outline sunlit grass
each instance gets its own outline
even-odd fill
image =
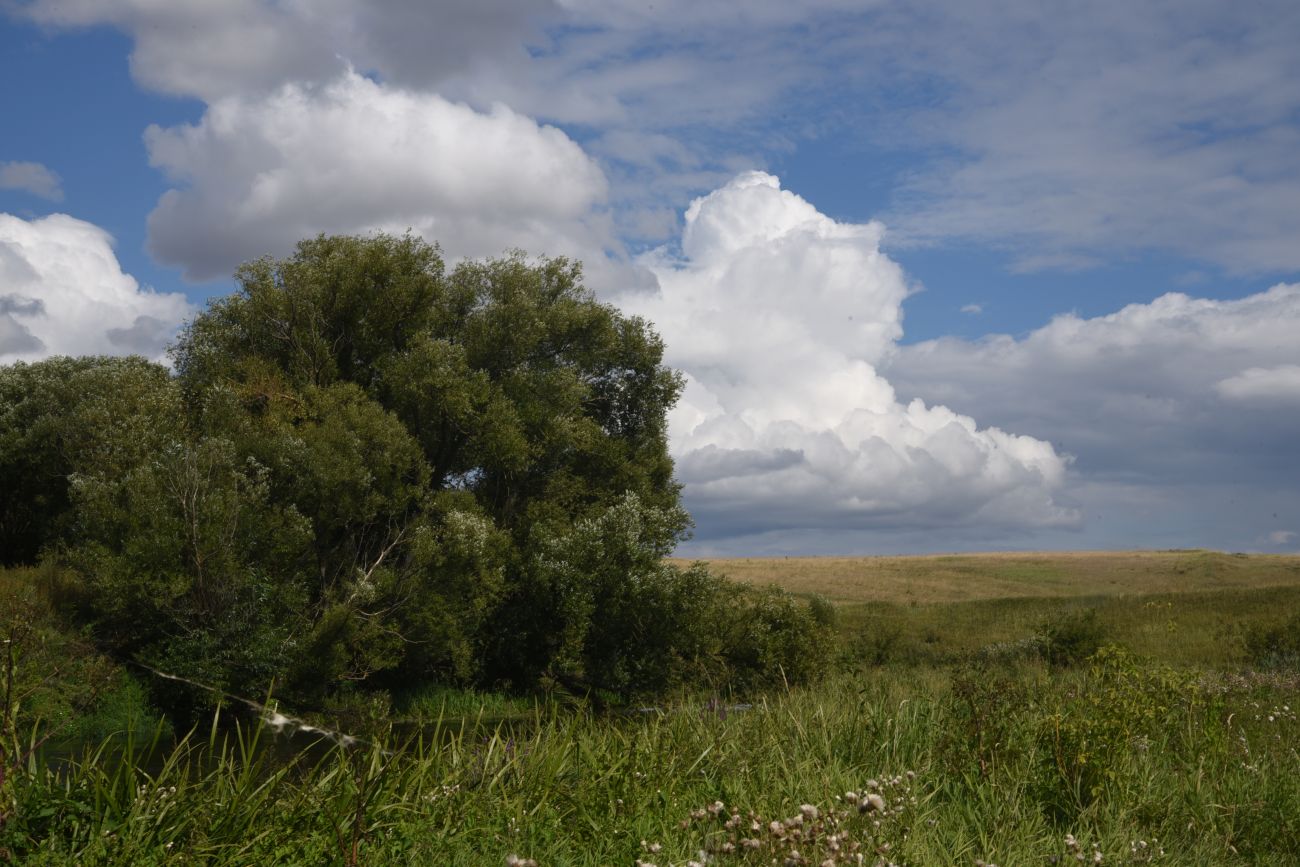
[[[663,714],[611,719],[579,714],[539,716],[530,732],[436,733],[421,743],[331,752],[314,764],[265,766],[252,739],[191,736],[156,775],[94,753],[71,773],[40,772],[19,786],[20,820],[5,830],[4,844],[30,864],[506,864],[510,855],[540,864],[768,864],[798,851],[802,863],[863,863],[936,864],[1031,864],[1071,855],[1067,833],[1088,858],[1100,851],[1104,863],[1224,864],[1285,863],[1300,844],[1300,766],[1294,684],[1174,680],[1153,695],[1159,671],[1135,665],[1116,675],[1084,671],[1055,673],[1033,666],[982,673],[981,708],[1002,716],[975,723],[949,688],[949,674],[917,680],[898,669],[835,677],[820,687],[772,696],[745,712],[723,712],[693,703]],[[1064,727],[1109,746],[1099,790],[1079,792],[1056,768],[1083,740],[1056,757],[1051,733]],[[995,725],[1008,742],[980,741],[979,726]],[[1021,703],[1015,683],[1032,687],[1033,701]],[[980,749],[1002,757],[980,768]],[[1151,694],[1159,706],[1136,700]]]
[[[775,584],[798,594],[820,594],[840,603],[888,602],[902,604],[922,604],[1033,597],[1111,596],[1279,586],[1300,586],[1300,555],[1242,555],[1200,550],[1178,551],[1003,553],[893,557],[810,557],[713,559],[708,565],[735,580],[760,585]]]
[[[483,865],[653,865],[887,864],[937,865],[1086,863],[1121,864],[1292,864],[1300,845],[1300,674],[1289,668],[1254,673],[1242,636],[1249,625],[1276,625],[1300,607],[1300,588],[1236,576],[1219,588],[1131,595],[1077,593],[916,604],[898,600],[838,605],[841,650],[819,686],[747,698],[753,707],[737,711],[738,696],[695,696],[654,712],[603,715],[507,696],[426,687],[393,697],[395,717],[426,722],[414,740],[380,728],[374,744],[299,752],[263,749],[270,732],[205,725],[176,746],[163,730],[134,731],[125,755],[117,738],[69,766],[32,764],[10,775],[0,794],[0,864],[246,864]],[[1052,669],[1038,655],[1013,652],[1054,618],[1090,609],[1121,652],[1106,652],[1091,666]],[[1222,579],[1220,560],[1189,560],[1202,581]]]

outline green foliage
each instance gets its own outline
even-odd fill
[[[1267,669],[1277,668],[1300,669],[1300,613],[1295,613],[1285,621],[1268,624],[1252,624],[1244,632],[1244,642],[1246,658],[1253,665]]]
[[[179,405],[165,368],[139,358],[59,357],[32,364],[22,363],[0,367],[0,489],[6,493],[0,500],[0,566],[34,562],[43,548],[76,537],[70,514],[70,481],[76,473],[94,471],[106,474],[124,473],[151,453],[177,422]]]
[[[170,726],[151,703],[149,691],[139,679],[119,670],[110,677],[98,699],[84,714],[71,716],[68,725],[56,732],[52,742],[80,746],[89,743],[99,743],[111,738],[120,738],[132,733],[146,732],[158,729],[166,736],[170,735]]]
[[[1080,689],[1059,696],[1038,723],[1039,765],[1035,780],[1038,798],[1052,817],[1073,817],[1078,812],[1124,783],[1132,769],[1151,748],[1151,741],[1178,724],[1205,699],[1190,676],[1170,669],[1143,665],[1119,648],[1107,646],[1097,652],[1092,659],[1088,677]]]
[[[1070,666],[1079,664],[1097,652],[1105,640],[1107,633],[1105,625],[1099,618],[1095,609],[1088,609],[1081,612],[1062,612],[1049,619],[1041,629],[1041,639],[1039,650],[1046,661],[1055,666]]]
[[[1014,764],[1015,752],[1021,748],[1021,732],[1033,707],[1034,684],[1024,669],[993,664],[983,660],[976,660],[957,667],[952,675],[950,692],[946,701],[950,721],[941,740],[941,752],[949,769],[955,773],[968,775],[976,773],[981,777],[991,777],[1006,764]]]
[[[812,618],[819,626],[829,629],[834,629],[839,625],[838,609],[831,600],[820,594],[813,594],[809,600],[809,607]]]
[[[1295,745],[1294,683],[1205,676],[1165,689],[1165,674],[1138,659],[1068,670],[998,668],[1012,690],[998,703],[1012,721],[988,774],[950,767],[944,740],[964,723],[946,680],[886,668],[770,696],[750,709],[725,714],[693,702],[630,718],[558,713],[542,708],[525,720],[483,729],[459,720],[426,728],[422,744],[385,742],[281,761],[247,734],[190,738],[146,767],[147,737],[125,756],[99,750],[71,767],[24,776],[15,791],[18,810],[0,829],[0,858],[26,864],[388,864],[501,865],[511,855],[545,864],[684,864],[691,860],[738,867],[783,863],[794,848],[811,863],[884,860],[899,864],[1042,864],[1081,863],[1124,864],[1291,864],[1300,842],[1300,764]],[[1043,755],[1051,725],[1085,726],[1099,711],[1127,722],[1133,737],[1107,736],[1118,757],[1106,759],[1111,775],[1089,804],[1056,814],[1044,809],[1038,776],[1055,765]],[[1147,712],[1136,696],[1154,686],[1159,713]],[[1031,692],[1038,702],[1015,701],[1015,690]]]
[[[833,654],[833,632],[815,619],[809,606],[800,602],[788,592],[774,588],[734,590],[724,606],[723,656],[728,667],[733,686],[739,690],[758,689],[771,684],[799,685],[817,681],[826,672]]]
[[[779,593],[736,593],[698,566],[683,569],[663,562],[689,528],[667,451],[665,414],[682,388],[681,376],[662,365],[663,345],[647,323],[600,304],[582,284],[579,266],[562,259],[527,260],[520,254],[445,269],[439,250],[414,237],[379,236],[308,239],[287,259],[262,259],[239,268],[236,293],[215,301],[182,332],[174,349],[175,374],[140,359],[61,359],[0,369],[0,481],[16,493],[0,506],[0,538],[7,557],[27,563],[44,552],[71,571],[59,598],[112,654],[226,691],[259,696],[273,683],[288,698],[318,707],[422,683],[505,686],[519,691],[564,681],[625,699],[693,685],[757,687],[812,680],[822,669],[834,607],[816,599],[811,612]],[[171,686],[168,707],[191,714],[211,699],[207,691]]]

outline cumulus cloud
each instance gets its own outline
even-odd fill
[[[967,241],[1007,249],[1017,270],[1084,269],[1112,259],[1113,251],[1162,250],[1245,272],[1290,272],[1299,267],[1300,185],[1300,6],[1289,0],[1228,4],[1215,0],[1145,3],[1105,0],[1059,8],[1031,0],[746,2],[743,13],[724,0],[663,0],[655,4],[582,0],[192,0],[32,0],[15,6],[25,16],[50,26],[114,25],[134,38],[131,66],[138,81],[155,89],[211,101],[270,92],[290,82],[328,82],[348,63],[395,86],[435,91],[482,109],[500,101],[525,115],[592,130],[592,149],[605,161],[615,200],[633,212],[619,229],[640,239],[665,236],[662,214],[741,167],[757,166],[831,130],[857,141],[866,153],[905,154],[909,164],[895,184],[889,219],[892,243]]]
[[[24,161],[0,162],[0,189],[10,189],[21,190],[52,201],[60,201],[64,198],[60,177],[41,163]]]
[[[158,359],[166,342],[192,310],[183,295],[154,293],[123,272],[113,252],[110,235],[92,224],[60,213],[31,221],[0,213],[0,319],[0,363],[35,360],[52,354],[141,354]]]
[[[606,238],[597,211],[607,190],[601,169],[565,134],[498,105],[484,113],[433,95],[382,85],[350,70],[324,85],[286,85],[265,96],[225,98],[212,103],[199,123],[171,128],[151,127],[145,135],[151,161],[178,186],[164,194],[149,219],[149,248],[160,261],[183,266],[189,279],[205,279],[229,273],[236,264],[264,253],[286,253],[297,240],[322,232],[413,231],[440,242],[456,256],[495,255],[510,247],[552,254],[599,253]]]
[[[1278,457],[1291,457],[1300,468],[1300,402],[1295,399],[1297,364],[1300,360],[1300,284],[1283,284],[1238,300],[1216,300],[1172,292],[1145,304],[1132,304],[1110,315],[1086,319],[1069,313],[1021,338],[994,334],[973,342],[949,337],[898,348],[885,371],[901,392],[937,401],[1048,440],[1078,457],[1081,471],[1174,483],[1185,479],[1278,478]]]
[[[1053,498],[1066,473],[1067,459],[1043,441],[977,425],[972,417],[916,400],[901,402],[876,368],[902,334],[901,306],[910,289],[900,268],[880,251],[881,225],[836,223],[767,174],[752,171],[694,202],[687,211],[679,253],[661,249],[642,260],[658,279],[659,291],[626,296],[619,303],[653,321],[666,340],[668,363],[686,373],[686,392],[670,416],[671,440],[688,505],[698,519],[701,536],[738,536],[778,529],[814,528],[849,531],[900,526],[1014,528],[1076,526],[1079,515]]]
[[[129,34],[134,42],[130,63],[134,78],[152,90],[211,101],[233,95],[272,90],[288,82],[329,79],[349,62],[403,83],[431,85],[455,72],[527,58],[523,40],[536,30],[535,21],[559,10],[551,0],[345,0],[188,0],[166,4],[153,0],[33,0],[17,7],[28,19],[50,26],[111,25]]]
[[[107,24],[130,34],[134,42],[130,63],[133,77],[146,87],[165,93],[211,99],[228,94],[277,86],[283,81],[327,74],[338,65],[323,32],[302,26],[302,16],[294,12],[295,3],[269,3],[262,0],[193,0],[163,4],[150,0],[37,0],[16,7],[26,17],[45,26],[78,27]]]
[[[1300,364],[1287,364],[1269,368],[1253,367],[1218,382],[1216,388],[1220,395],[1233,400],[1300,403]]]

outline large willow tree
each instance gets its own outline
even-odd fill
[[[784,673],[797,675],[798,662],[781,648],[805,622],[769,600],[749,610],[776,613],[760,625],[735,621],[719,583],[700,569],[681,571],[662,562],[688,527],[667,450],[665,416],[680,391],[681,377],[662,364],[662,343],[646,323],[599,302],[581,285],[579,266],[559,258],[530,261],[519,255],[447,269],[437,249],[416,238],[381,236],[305,240],[289,258],[258,260],[237,271],[238,291],[213,303],[184,330],[173,350],[175,374],[141,360],[61,359],[0,370],[0,474],[18,493],[0,511],[0,531],[24,559],[41,550],[71,566],[80,583],[66,592],[105,643],[122,655],[235,689],[258,690],[273,682],[307,699],[359,685],[384,688],[434,681],[529,687],[548,677],[630,693],[658,691],[739,665],[753,671],[780,655]]]

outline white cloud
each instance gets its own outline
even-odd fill
[[[982,314],[983,308],[981,304],[973,303],[963,305],[960,309],[961,312],[969,315],[977,315]]]
[[[688,505],[699,521],[701,536],[737,536],[777,529],[819,528],[846,531],[902,526],[1056,527],[1077,525],[1078,514],[1054,501],[1068,462],[1046,442],[978,426],[973,418],[916,400],[903,404],[876,368],[901,335],[901,305],[910,290],[900,268],[879,250],[882,226],[838,223],[780,185],[775,177],[754,171],[695,201],[687,212],[679,259],[663,249],[642,260],[658,277],[659,292],[620,298],[621,305],[652,320],[666,340],[667,363],[686,372],[687,390],[670,416],[671,440]]]
[[[1300,7],[1288,0],[1229,5],[1211,0],[1138,4],[1109,0],[1068,7],[980,0],[959,4],[923,4],[907,13],[895,11],[883,53],[936,96],[921,108],[915,102],[891,113],[898,125],[880,124],[899,146],[930,145],[936,158],[907,182],[889,224],[915,240],[965,240],[1011,248],[1022,270],[1090,267],[1120,251],[1160,249],[1245,272],[1291,271],[1300,268],[1300,211],[1292,204],[1300,198],[1300,66],[1294,47],[1300,36]]]
[[[135,40],[130,60],[133,77],[147,88],[171,94],[213,99],[232,93],[271,88],[284,81],[325,75],[340,65],[322,31],[303,25],[302,17],[294,12],[294,4],[267,3],[260,0],[184,0],[160,3],[155,0],[36,0],[18,7],[27,18],[47,26],[75,27],[108,24],[127,32]]]
[[[1216,385],[1217,391],[1226,398],[1242,401],[1277,401],[1300,403],[1300,364],[1287,364],[1269,368],[1254,367],[1247,369],[1236,375],[1219,381]]]
[[[1092,320],[1065,314],[1021,339],[995,334],[974,342],[949,337],[899,348],[884,371],[903,393],[943,402],[960,411],[977,411],[988,421],[1045,439],[1076,456],[1079,473],[1096,481],[1151,484],[1171,488],[1221,485],[1254,485],[1258,495],[1271,488],[1294,492],[1284,499],[1293,509],[1300,465],[1300,403],[1296,400],[1300,355],[1300,284],[1282,284],[1239,300],[1214,300],[1173,293]],[[1224,510],[1228,497],[1218,500],[1201,492],[1199,502]]]
[[[349,63],[396,86],[434,91],[483,109],[499,101],[528,116],[587,129],[614,187],[610,199],[632,213],[619,224],[625,234],[645,240],[664,236],[662,214],[739,168],[759,166],[829,132],[858,142],[864,153],[906,154],[888,214],[892,243],[965,241],[1007,249],[1018,271],[1090,268],[1120,252],[1163,250],[1248,273],[1300,269],[1300,125],[1300,6],[1289,0],[1232,4],[1214,0],[1144,3],[1103,0],[1058,9],[1034,0],[746,2],[742,11],[724,0],[663,0],[655,4],[580,0],[214,0],[35,0],[16,7],[29,18],[54,26],[109,24],[131,34],[133,74],[147,87],[207,100],[263,94],[290,82],[328,82]]]
[[[0,363],[39,359],[50,355],[141,354],[158,359],[163,353],[164,345],[192,310],[182,294],[154,294],[122,271],[112,249],[111,237],[96,225],[59,213],[31,221],[0,213]]]
[[[0,189],[12,189],[21,190],[52,201],[60,201],[64,198],[60,177],[41,163],[21,161],[0,162]]]
[[[1298,534],[1293,531],[1280,530],[1271,532],[1266,537],[1268,544],[1276,546],[1284,546],[1296,539]]]
[[[541,125],[500,105],[484,113],[440,97],[379,84],[349,70],[323,86],[286,85],[265,96],[224,98],[213,102],[198,125],[149,129],[145,135],[151,161],[178,186],[164,195],[149,219],[149,246],[158,260],[183,266],[188,278],[204,279],[226,274],[239,262],[267,253],[284,254],[298,240],[321,232],[414,231],[439,242],[454,256],[495,255],[510,247],[551,254],[583,254],[596,261],[608,239],[598,211],[607,190],[604,175],[577,144],[556,128]]]
[[[551,0],[362,0],[187,0],[160,3],[156,0],[35,0],[18,7],[22,15],[43,25],[69,27],[109,24],[129,34],[135,42],[130,60],[133,77],[144,86],[161,92],[213,101],[225,97],[273,90],[288,82],[326,80],[350,63],[405,84],[431,85],[456,72],[528,59],[522,42],[536,30],[537,20],[559,11]]]

